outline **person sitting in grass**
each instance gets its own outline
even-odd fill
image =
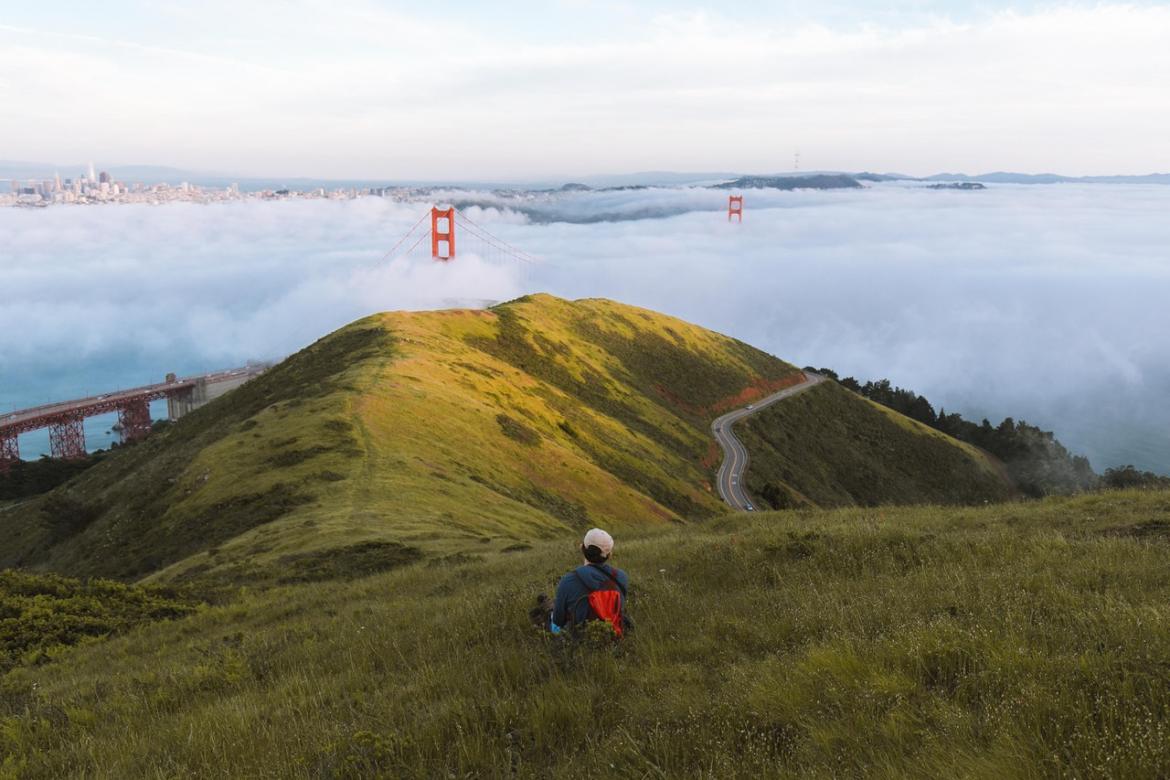
[[[581,626],[592,620],[601,620],[610,624],[618,638],[630,625],[624,611],[629,576],[608,563],[613,551],[614,541],[610,534],[600,528],[593,528],[586,533],[580,548],[585,563],[563,576],[557,587],[550,628],[555,634],[566,628]]]

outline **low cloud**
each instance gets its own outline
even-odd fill
[[[535,268],[508,261],[465,241],[454,264],[436,264],[422,253],[383,261],[383,255],[430,205],[372,199],[231,205],[0,210],[0,246],[4,254],[5,303],[0,310],[0,409],[155,380],[168,370],[192,371],[289,353],[348,321],[377,310],[445,307],[461,301],[502,300],[540,289],[568,297],[603,296],[660,310],[733,335],[799,364],[825,365],[862,378],[887,377],[973,418],[1015,416],[1051,429],[1100,468],[1126,462],[1170,472],[1170,415],[1163,403],[1170,386],[1170,346],[1166,341],[1170,279],[1164,248],[1170,244],[1170,188],[1111,185],[1001,186],[978,192],[935,191],[902,185],[880,185],[857,192],[747,191],[744,224],[726,223],[726,192],[684,188],[539,195],[517,204],[487,193],[445,193],[440,197],[477,203],[466,214],[499,237],[543,259]],[[589,222],[603,212],[613,221]]]
[[[187,374],[241,365],[247,360],[280,358],[361,316],[382,310],[432,308],[511,298],[522,293],[513,270],[469,255],[450,265],[409,258],[383,259],[387,248],[417,220],[420,206],[367,199],[347,202],[284,202],[204,206],[53,208],[34,211],[0,208],[0,246],[4,299],[0,312],[0,411],[158,381],[169,371]],[[108,442],[98,424],[91,432],[91,444]],[[32,437],[24,452],[32,455],[45,437]]]

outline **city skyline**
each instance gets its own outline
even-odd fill
[[[647,170],[786,171],[798,152],[805,169],[895,171],[915,175],[946,171],[1054,171],[1066,174],[1138,174],[1169,169],[1170,102],[1164,96],[1170,9],[1158,4],[902,2],[877,12],[855,2],[769,4],[728,9],[708,4],[561,2],[533,11],[529,6],[452,3],[422,9],[363,0],[285,5],[259,1],[242,8],[216,0],[195,11],[176,5],[142,7],[124,0],[93,8],[75,2],[11,10],[0,28],[0,91],[22,119],[4,126],[4,156],[24,160],[113,160],[256,177],[525,181]]]
[[[0,182],[9,184],[9,192],[0,191],[0,206],[42,206],[68,204],[118,204],[141,203],[156,205],[175,202],[206,203],[243,200],[332,199],[351,199],[366,195],[385,195],[385,188],[335,188],[331,190],[315,186],[302,189],[268,188],[241,189],[239,182],[209,186],[184,180],[176,182],[164,181],[147,182],[142,180],[123,181],[104,170],[98,171],[92,161],[81,175],[63,177],[58,171],[52,178],[34,177],[0,178]]]

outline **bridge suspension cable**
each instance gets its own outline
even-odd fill
[[[455,210],[456,221],[462,228],[494,248],[506,255],[521,262],[535,264],[539,261],[530,254],[494,236],[459,210]]]
[[[383,257],[383,262],[391,258],[409,256],[430,236],[432,245],[431,252],[432,259],[447,262],[456,258],[456,231],[460,234],[458,242],[459,252],[477,254],[489,259],[507,259],[527,264],[536,264],[540,262],[536,257],[494,235],[482,225],[471,219],[457,208],[439,209],[433,206],[394,245]],[[432,227],[428,231],[424,225],[429,215]],[[404,252],[399,250],[404,246],[409,246]]]
[[[396,251],[400,248],[423,223],[430,214],[424,213],[409,231],[383,256],[382,261],[383,262],[392,257]],[[418,242],[404,253],[409,254],[416,247]],[[424,231],[423,235],[426,235]]]

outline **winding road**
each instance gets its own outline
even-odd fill
[[[824,381],[826,377],[806,371],[804,381],[767,397],[755,403],[720,416],[712,424],[712,432],[723,450],[724,458],[717,475],[717,486],[720,498],[733,509],[743,511],[754,511],[755,507],[743,486],[743,476],[749,462],[748,452],[731,430],[735,422],[779,401],[796,395]]]

